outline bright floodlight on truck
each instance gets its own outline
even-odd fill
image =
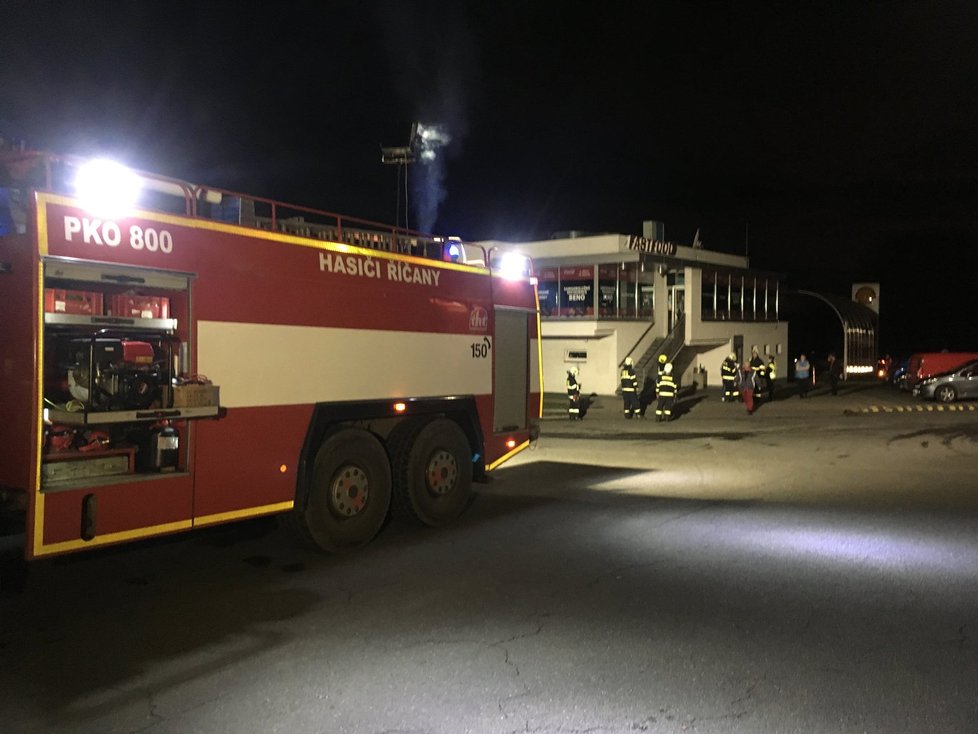
[[[87,162],[80,166],[75,177],[75,191],[85,208],[94,214],[108,218],[120,217],[130,212],[134,207],[139,196],[141,188],[140,178],[133,172],[117,162],[105,159],[96,159]]]
[[[514,252],[505,252],[498,255],[495,260],[493,270],[503,278],[512,280],[530,277],[530,258],[524,255]]]

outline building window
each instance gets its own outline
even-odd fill
[[[639,297],[638,316],[641,319],[651,319],[654,313],[654,274],[651,269],[647,271],[643,268],[639,268],[638,277],[638,293]]]
[[[599,274],[598,292],[599,316],[603,319],[611,319],[619,317],[618,305],[619,301],[619,283],[618,278],[619,268],[618,264],[607,264],[598,266]]]
[[[594,316],[594,266],[576,266],[560,268],[559,273],[560,287],[558,307],[560,316],[575,317]]]
[[[747,274],[725,273],[721,271],[702,270],[701,317],[704,321],[719,320],[750,321],[778,321],[780,283],[775,279]]]
[[[779,319],[778,308],[779,284],[777,280],[768,282],[767,301],[767,310],[766,312],[767,320],[777,321]]]
[[[559,289],[559,285],[557,275],[557,269],[542,269],[538,275],[538,294],[540,306],[540,312],[542,317],[551,317],[557,315],[557,296]]]
[[[729,312],[731,320],[739,321],[743,320],[744,290],[744,277],[731,275],[729,279],[729,283],[728,292],[730,300]]]
[[[594,318],[596,313],[600,319],[652,319],[654,315],[654,274],[651,269],[646,272],[639,262],[543,268],[537,274],[541,317],[549,318]]]
[[[742,279],[744,280],[743,292],[743,309],[742,320],[747,321],[756,320],[757,313],[756,310],[757,299],[755,285],[757,280],[752,277]]]
[[[635,319],[637,314],[637,287],[638,263],[622,263],[619,271],[619,296],[618,307],[619,318]]]
[[[701,291],[701,319],[705,321],[716,320],[717,298],[717,273],[714,271],[702,270]]]
[[[716,314],[715,318],[719,320],[730,320],[730,302],[729,298],[730,292],[730,276],[727,274],[722,274],[718,273],[716,277]]]

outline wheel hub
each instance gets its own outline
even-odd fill
[[[443,450],[437,450],[430,457],[426,471],[426,481],[429,492],[435,495],[444,495],[450,492],[456,485],[458,474],[458,466],[454,457],[450,452]]]
[[[345,465],[337,471],[331,483],[329,494],[332,512],[340,517],[352,517],[362,512],[365,508],[369,492],[367,476],[360,467],[353,465]]]

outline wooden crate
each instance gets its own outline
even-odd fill
[[[197,384],[187,384],[185,385],[176,385],[172,388],[173,394],[172,408],[210,407],[219,405],[219,386],[209,384],[205,385]]]

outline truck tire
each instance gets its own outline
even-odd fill
[[[373,434],[361,429],[346,428],[328,436],[318,451],[314,463],[309,495],[304,508],[294,513],[301,536],[306,537],[319,548],[331,552],[340,552],[363,546],[375,537],[386,519],[391,499],[391,469],[387,454],[379,440]]]
[[[446,418],[436,418],[427,422],[407,422],[392,433],[389,443],[394,477],[394,492],[392,500],[392,513],[395,518],[434,527],[445,525],[456,519],[466,508],[472,496],[472,453],[468,440],[460,427],[453,421]]]

